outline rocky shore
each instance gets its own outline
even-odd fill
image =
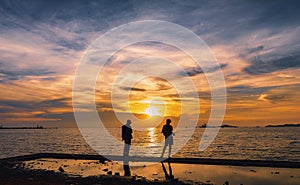
[[[2,185],[42,185],[91,185],[127,185],[189,185],[193,184],[202,185],[210,185],[210,183],[188,182],[182,182],[177,179],[171,180],[151,180],[144,177],[138,176],[131,176],[127,177],[118,175],[107,175],[89,176],[85,177],[66,174],[62,172],[57,172],[53,170],[35,169],[31,169],[25,168],[24,164],[19,162],[0,162],[0,177]]]
[[[121,157],[115,156],[115,160],[108,160],[101,156],[97,155],[61,154],[33,154],[29,155],[0,159],[0,185],[7,185],[97,185],[101,184],[118,185],[125,184],[140,185],[161,185],[165,184],[176,185],[194,185],[192,184],[205,185],[243,184],[254,185],[260,184],[269,185],[280,185],[284,184],[297,185],[300,183],[300,170],[298,162],[284,162],[237,160],[227,160],[221,159],[217,160],[209,159],[183,158],[171,158],[161,162],[154,162],[152,158],[143,158],[133,157],[128,166],[122,164]],[[127,171],[129,176],[125,176]]]

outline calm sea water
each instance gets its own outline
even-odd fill
[[[213,143],[203,152],[198,151],[198,145],[204,129],[197,128],[188,143],[174,156],[179,157],[196,157],[218,159],[240,159],[286,161],[295,161],[300,162],[300,128],[222,128]],[[24,130],[0,130],[0,158],[10,157],[14,156],[44,152],[81,154],[96,154],[96,152],[87,144],[77,128],[63,128],[59,129]],[[149,148],[142,152],[155,156],[160,154],[163,146],[159,142],[163,140],[163,136],[158,129],[153,129],[143,132],[134,132],[133,145],[140,145],[149,146]],[[120,128],[110,129],[110,131],[115,138],[120,139]],[[180,135],[185,133],[176,133],[174,140],[175,144],[181,142]],[[106,146],[106,150],[113,150],[114,146]]]

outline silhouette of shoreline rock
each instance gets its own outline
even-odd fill
[[[206,124],[202,124],[201,126],[197,126],[197,128],[220,128],[218,127],[223,128],[238,128],[238,126],[228,125],[230,124],[224,124],[220,126],[209,126]]]
[[[273,125],[267,125],[264,127],[300,127],[300,123],[296,124],[287,124]]]

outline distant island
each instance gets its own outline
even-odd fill
[[[298,124],[288,124],[274,125],[267,125],[264,127],[300,127],[300,126],[299,122]]]
[[[44,129],[44,127],[39,125],[38,125],[35,127],[5,127],[2,125],[0,125],[0,129]]]
[[[227,125],[229,124],[224,124],[220,126],[207,126],[207,124],[202,124],[201,126],[197,126],[197,128],[219,128],[217,127],[224,128],[239,128],[237,126]]]

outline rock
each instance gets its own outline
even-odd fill
[[[107,173],[108,175],[112,175],[112,171],[108,171]]]
[[[257,172],[254,170],[249,170],[252,172]]]
[[[225,181],[224,185],[229,185],[229,181]]]
[[[61,167],[60,166],[58,170],[61,172],[64,172],[65,170]]]
[[[189,184],[193,184],[194,182],[191,180],[186,180],[185,183]]]

